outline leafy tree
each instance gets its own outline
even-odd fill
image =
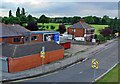
[[[120,34],[120,19],[117,19],[117,17],[113,19],[112,18],[110,24],[109,25],[110,29],[111,29],[113,34],[116,34],[114,33],[119,32]]]
[[[59,29],[57,30],[61,33],[59,34],[64,34],[62,33],[66,32],[66,28],[65,25],[59,25]]]
[[[102,29],[100,30],[100,34],[101,34],[105,37],[110,36],[110,35],[112,32],[113,31],[109,28],[104,28],[106,29]]]
[[[76,23],[80,21],[81,17],[75,16],[72,18],[72,24]]]
[[[20,17],[20,8],[18,6],[16,13],[16,17]]]
[[[72,23],[72,19],[73,18],[69,17],[68,16],[67,23]]]
[[[63,17],[63,23],[67,23],[67,17]]]
[[[100,18],[95,16],[93,18],[94,20],[94,24],[100,24],[101,22]]]
[[[9,22],[9,18],[5,17],[2,19],[2,22],[6,24],[11,24]]]
[[[47,17],[44,15],[40,16],[40,18],[38,20],[38,22],[43,24],[44,26],[44,23],[49,23],[49,21],[48,17]]]
[[[37,22],[33,22],[35,21],[31,22],[28,22],[28,26],[27,24],[26,28],[32,31],[37,31],[38,29]]]
[[[9,17],[12,16],[12,11],[10,9],[9,13]]]
[[[109,16],[105,15],[104,15],[102,19],[102,24],[106,25],[110,24],[110,20]]]
[[[84,18],[85,22],[89,24],[93,24],[94,22],[94,20],[92,16],[88,16]]]
[[[21,15],[25,15],[25,10],[26,9],[22,8]]]
[[[28,22],[33,22],[34,21],[34,17],[33,19],[32,15],[29,14],[27,18],[28,18]]]
[[[28,19],[25,15],[21,15],[20,18],[20,25],[25,24],[23,23],[27,23]]]
[[[11,24],[20,24],[20,19],[21,18],[12,16],[8,18],[8,23]]]

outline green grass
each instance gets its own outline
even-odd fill
[[[117,79],[119,78],[118,75],[120,75],[120,62],[116,67],[109,72],[103,77],[96,82],[96,84],[98,83],[99,84],[101,82],[118,82],[119,81],[120,83],[120,80]]]
[[[44,24],[45,28],[45,30],[49,30],[53,30],[51,28],[50,29],[51,25],[55,27],[54,31],[55,30],[57,30],[58,29],[60,24],[63,24],[61,23],[46,23]],[[103,28],[108,27],[108,25],[90,25],[95,28],[95,34],[99,35],[100,34],[99,31],[101,29],[105,29]],[[65,25],[66,27],[67,30],[68,28],[68,27],[72,26],[70,25]],[[42,25],[42,23],[38,23],[38,25]],[[50,26],[49,27],[48,29],[46,27],[46,26]]]
[[[101,29],[105,29],[103,28],[108,27],[108,25],[90,25],[95,28],[95,34],[99,35],[100,34],[99,31]]]
[[[45,26],[45,30],[46,30],[52,30],[50,27],[53,26],[55,27],[54,31],[55,29],[56,31],[61,23],[45,23],[44,26]],[[38,23],[38,25],[44,25],[42,23]],[[46,27],[46,26],[50,26],[49,27],[48,29]]]
[[[54,30],[56,31],[58,29],[60,24],[63,24],[61,23],[45,23],[44,26],[45,26],[45,30],[51,30],[52,30],[50,27],[53,26],[56,28]],[[95,28],[95,34],[99,35],[100,34],[99,31],[101,29],[105,29],[103,28],[108,27],[108,25],[90,25]],[[70,25],[66,25],[65,24],[66,28],[67,31],[68,27],[72,26]],[[39,23],[37,24],[42,26],[44,24],[41,23]],[[49,27],[48,29],[46,27],[46,26],[50,26]],[[26,25],[28,24],[23,24]],[[39,27],[39,29],[40,29],[40,28]]]

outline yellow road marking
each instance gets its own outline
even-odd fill
[[[48,76],[54,74],[58,73],[59,72],[54,72],[49,74],[48,74],[36,77],[32,78],[24,79],[14,81],[8,82],[6,83],[11,83],[24,81],[29,80],[31,80],[36,78]]]

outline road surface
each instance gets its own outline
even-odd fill
[[[37,77],[33,78],[26,79],[15,81],[16,82],[55,82],[51,84],[56,84],[60,82],[90,82],[94,81],[94,71],[92,67],[91,68],[92,59],[96,59],[99,63],[99,67],[97,71],[96,69],[96,79],[106,72],[117,63],[118,63],[118,43],[116,40],[114,43],[110,44],[107,46],[101,51],[93,56],[89,59],[83,62],[75,64],[62,70],[57,71],[52,73]]]

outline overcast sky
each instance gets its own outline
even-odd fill
[[[92,16],[96,15],[95,16],[103,17],[101,16],[106,15],[107,15],[111,17],[118,17],[118,1],[120,0],[100,0],[98,3],[98,0],[84,0],[84,2],[81,0],[64,0],[64,3],[63,0],[2,0],[2,3],[0,5],[0,16],[8,16],[8,11],[11,10],[12,10],[14,16],[15,16],[15,12],[17,8],[17,7],[24,8],[25,8],[26,12],[29,12],[26,14],[31,14],[32,16],[37,17],[41,16],[43,14],[47,15],[45,16],[53,17],[74,16],[81,16],[81,17],[93,15]],[[105,1],[107,2],[104,2]]]

